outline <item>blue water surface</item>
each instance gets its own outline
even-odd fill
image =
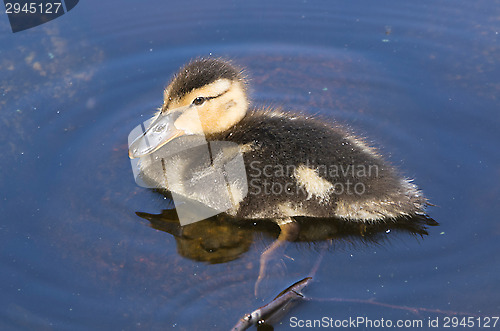
[[[136,211],[159,214],[170,203],[153,191],[136,186],[127,153],[127,135],[137,125],[150,117],[162,102],[162,90],[179,67],[194,57],[226,56],[248,69],[251,98],[256,105],[271,105],[321,116],[347,124],[384,152],[392,162],[420,186],[433,204],[428,213],[441,224],[430,229],[425,237],[389,232],[380,243],[343,243],[327,250],[313,282],[305,292],[313,300],[301,303],[273,327],[277,330],[294,329],[291,320],[368,318],[374,320],[423,320],[423,329],[428,329],[428,320],[438,318],[441,326],[447,316],[474,317],[474,321],[500,315],[500,221],[500,99],[500,0],[460,1],[236,1],[120,1],[81,1],[72,11],[53,21],[19,33],[11,33],[6,15],[0,15],[0,178],[0,328],[7,330],[132,330],[136,329],[229,330],[241,316],[265,304],[284,288],[305,276],[321,253],[321,246],[293,243],[287,247],[281,273],[271,274],[267,295],[257,298],[253,294],[261,253],[275,238],[256,231],[246,252],[229,262],[213,264],[185,257],[173,235],[152,228]],[[314,298],[335,298],[339,301],[321,301]],[[425,308],[418,312],[401,307]]]

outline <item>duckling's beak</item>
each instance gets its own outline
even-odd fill
[[[182,112],[180,108],[179,111],[171,112],[165,114],[161,113],[153,121],[145,132],[133,141],[129,148],[129,156],[131,159],[145,156],[152,153],[173,139],[186,133],[185,132],[176,128],[174,122]]]

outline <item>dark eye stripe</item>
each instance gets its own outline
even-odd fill
[[[197,97],[193,100],[192,104],[196,105],[200,105],[204,103],[205,101],[220,97],[221,96],[225,94],[229,91],[229,89],[216,96],[208,97]]]

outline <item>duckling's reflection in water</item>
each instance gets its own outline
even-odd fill
[[[248,250],[253,242],[254,234],[261,233],[277,238],[281,229],[271,220],[256,220],[255,223],[242,222],[224,215],[218,215],[202,221],[182,226],[180,224],[175,209],[166,209],[160,214],[152,214],[141,212],[135,214],[149,221],[152,228],[166,232],[174,236],[179,254],[184,257],[197,261],[212,263],[223,263],[237,259]],[[396,223],[377,223],[369,225],[349,222],[338,218],[311,219],[306,217],[297,217],[299,228],[295,242],[310,242],[314,243],[332,240],[333,245],[337,242],[362,243],[380,243],[386,240],[388,232],[404,232],[409,234],[422,236],[427,235],[426,227],[438,224],[429,217],[421,216],[410,218],[404,218]]]
[[[162,210],[162,213],[157,215],[140,212],[135,213],[139,216],[149,221],[152,228],[166,232],[174,236],[177,244],[177,251],[182,256],[197,261],[212,263],[222,263],[231,261],[236,259],[248,250],[252,243],[254,231],[248,227],[240,227],[236,224],[228,221],[223,217],[214,217],[201,221],[183,226],[180,225],[176,212],[172,209]]]

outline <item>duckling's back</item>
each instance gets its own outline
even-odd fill
[[[277,111],[255,110],[249,112],[240,122],[226,132],[208,137],[209,140],[223,140],[237,143],[243,155],[247,174],[248,194],[231,213],[236,217],[256,219],[269,218],[281,218],[297,216],[318,217],[338,217],[355,221],[375,221],[419,214],[424,214],[426,200],[418,189],[408,179],[404,178],[373,149],[341,126],[330,126],[316,119],[300,115],[282,113]]]

